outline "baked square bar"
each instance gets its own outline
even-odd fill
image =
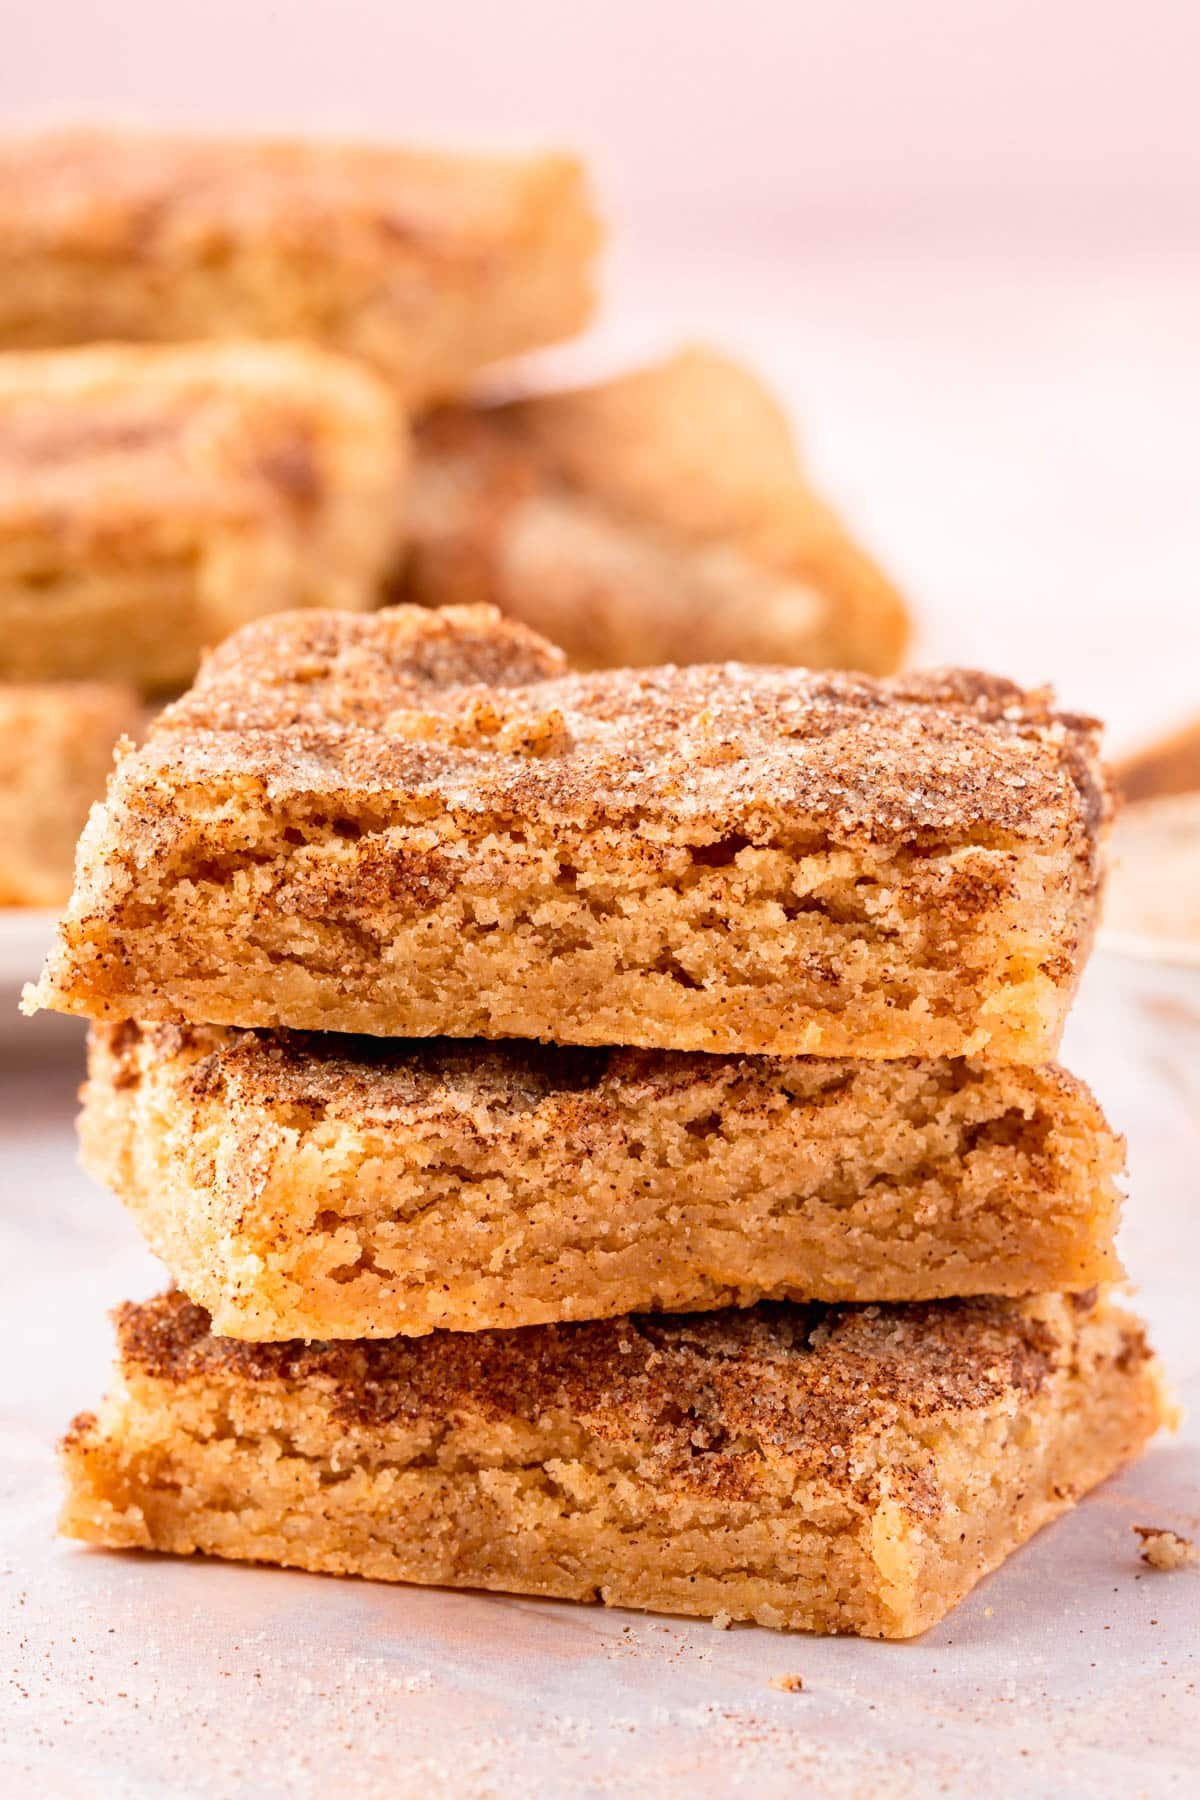
[[[423,421],[416,432],[413,474],[405,496],[405,557],[396,596],[432,605],[489,602],[552,638],[579,668],[739,660],[887,672],[898,666],[909,634],[906,607],[894,587],[808,482],[783,414],[755,375],[713,351],[693,350],[602,386],[500,406],[447,408]]]
[[[92,129],[0,138],[0,345],[39,347],[104,340],[173,341],[209,338],[306,338],[374,363],[410,404],[455,394],[479,366],[572,334],[586,321],[592,303],[592,266],[600,234],[581,167],[568,156],[489,157],[334,142],[180,136]]]
[[[1116,765],[1114,774],[1122,799],[1137,803],[1200,791],[1200,715],[1130,754]]]
[[[97,683],[0,685],[0,907],[61,907],[70,895],[76,843],[92,804],[102,797],[118,740],[140,729],[142,715],[135,695],[125,688]]]
[[[260,614],[305,606],[364,608],[374,603],[382,574],[396,551],[398,526],[393,504],[407,461],[400,419],[385,386],[357,364],[303,346],[215,344],[180,348],[121,346],[0,356],[0,679],[39,679],[92,676],[131,681],[147,691],[180,686],[192,677],[204,649]]]
[[[1081,1289],[1121,1273],[1113,1248],[1122,1148],[1087,1089],[1059,1070],[945,1061],[864,1062],[355,1039],[132,1024],[94,1027],[80,1130],[85,1167],[128,1205],[174,1277],[224,1334],[254,1339],[377,1337],[716,1307],[768,1298],[872,1301]]]
[[[1051,1057],[1092,934],[1108,805],[1092,721],[1054,713],[1046,697],[976,673],[943,672],[884,681],[735,665],[564,676],[559,652],[491,609],[402,608],[369,617],[295,614],[250,626],[212,654],[192,692],[162,715],[144,749],[124,759],[82,845],[76,891],[41,983],[26,1001],[101,1018],[177,1019],[391,1036],[512,1037],[709,1051],[875,1057],[965,1055],[1040,1063]]]
[[[483,1588],[873,1637],[910,1637],[935,1623],[1010,1552],[1137,1452],[1169,1412],[1139,1323],[1104,1299],[963,1300],[906,1308],[766,1307],[749,1311],[333,1345],[251,1345],[209,1335],[207,1314],[177,1293],[119,1311],[117,1380],[100,1414],[78,1417],[63,1444],[68,1491],[61,1529],[96,1544],[218,1556],[444,1586]]]

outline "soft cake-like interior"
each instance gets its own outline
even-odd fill
[[[154,1248],[224,1334],[263,1338],[387,1336],[747,1303],[761,1297],[879,1300],[1085,1288],[1120,1273],[1113,1247],[1122,1149],[1087,1090],[1059,1071],[958,1063],[756,1059],[349,1040],[135,1025],[95,1028],[80,1136],[87,1168],[130,1206]]]
[[[1055,855],[1019,845],[838,846],[820,838],[750,845],[737,836],[698,845],[649,840],[612,828],[581,833],[528,820],[517,831],[487,819],[410,816],[343,791],[329,808],[265,806],[252,785],[231,781],[198,794],[194,789],[121,793],[84,842],[83,876],[95,855],[105,860],[105,915],[85,904],[86,933],[71,947],[93,1016],[162,1018],[398,1036],[522,1037],[704,1050],[871,1056],[976,1054],[1035,1063],[1053,1054],[1084,951],[1085,876]],[[119,843],[143,839],[155,848],[134,882],[115,854]]]

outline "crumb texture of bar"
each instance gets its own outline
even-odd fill
[[[344,143],[78,130],[0,137],[0,345],[31,348],[106,340],[171,341],[234,337],[308,339],[374,363],[409,404],[454,395],[479,366],[572,334],[585,323],[592,304],[592,268],[600,233],[582,168],[570,155],[489,157]]]
[[[63,1444],[68,1492],[61,1529],[90,1543],[237,1558],[382,1579],[510,1591],[829,1632],[905,1638],[928,1628],[1023,1541],[1134,1454],[1167,1416],[1159,1376],[1138,1322],[1105,1299],[965,1300],[911,1308],[762,1307],[750,1311],[334,1345],[250,1345],[209,1335],[207,1315],[177,1293],[120,1311],[118,1377],[99,1415],[81,1414]]]
[[[711,1051],[873,1057],[965,1055],[1038,1063],[1051,1057],[1093,930],[1109,804],[1092,721],[1054,712],[1046,695],[961,670],[875,680],[739,664],[569,675],[546,642],[487,607],[437,611],[409,606],[370,616],[290,614],[245,628],[212,655],[191,692],[162,715],[145,747],[124,760],[82,846],[76,891],[41,985],[26,1001],[89,1014],[405,1036],[499,1037]]]
[[[120,686],[98,683],[22,684],[0,684],[0,907],[60,908],[70,895],[76,843],[93,803],[102,798],[118,741],[141,730],[142,713],[135,693]]]
[[[1113,1246],[1123,1150],[1088,1091],[1060,1070],[954,1062],[864,1062],[355,1039],[129,1023],[94,1027],[80,1130],[85,1167],[124,1201],[181,1286],[208,1310],[218,1333],[253,1339],[386,1337],[747,1304],[758,1299],[893,1300],[1083,1289],[1121,1274]]]
[[[384,383],[347,359],[302,345],[214,344],[175,347],[112,346],[0,356],[0,678],[29,680],[95,677],[132,682],[146,692],[178,688],[193,677],[203,650],[259,615],[304,607],[363,609],[374,604],[384,571],[396,553],[400,521],[394,498],[404,487],[407,451],[401,417]]]
[[[694,349],[605,385],[497,406],[452,406],[432,415],[417,428],[412,479],[406,493],[404,558],[396,589],[399,597],[431,605],[493,603],[560,644],[574,666],[588,668],[738,660],[889,672],[899,664],[908,638],[907,608],[892,584],[813,489],[797,457],[786,419],[755,375],[715,351]]]

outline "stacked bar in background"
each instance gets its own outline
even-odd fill
[[[1138,1323],[1109,1298],[1119,1148],[1087,1092],[1049,1063],[1094,927],[1108,805],[1093,725],[1003,681],[953,671],[886,681],[733,665],[570,676],[545,641],[483,609],[278,617],[239,632],[119,768],[81,846],[76,894],[34,1001],[97,1020],[82,1132],[88,1164],[126,1199],[186,1290],[121,1313],[118,1381],[100,1416],[83,1415],[67,1438],[67,1532],[94,1541],[896,1637],[924,1629],[1017,1545],[1138,1449],[1165,1415],[1158,1374]]]
[[[0,906],[61,907],[70,892],[74,847],[91,806],[103,793],[116,742],[143,729],[143,707],[191,679],[204,649],[252,617],[305,605],[362,609],[375,604],[379,581],[396,553],[407,453],[402,421],[387,392],[369,371],[305,345],[209,345],[154,348],[120,346],[0,355]]]
[[[228,339],[303,339],[374,366],[406,408],[457,395],[482,366],[573,334],[586,322],[594,300],[592,269],[601,234],[582,167],[569,155],[488,156],[367,144],[76,129],[0,139],[0,346],[27,349],[116,340],[152,343]]]
[[[470,388],[492,364],[576,333],[593,311],[601,230],[584,170],[571,155],[487,156],[363,144],[87,130],[0,137],[0,822],[0,906],[60,906],[70,890],[69,848],[101,790],[115,735],[141,729],[138,701],[158,704],[192,678],[202,652],[249,619],[304,605],[361,610],[398,597],[431,605],[486,600],[554,637],[580,667],[743,659],[886,671],[898,665],[909,635],[905,602],[809,481],[782,410],[756,376],[717,353],[696,349],[590,388],[497,405]]]
[[[369,372],[342,358],[303,345],[215,344],[161,347],[121,345],[0,356],[0,680],[106,679],[127,683],[150,695],[177,690],[192,678],[204,650],[256,616],[305,606],[367,609],[401,539],[398,507],[409,462],[403,420],[387,391]]]
[[[713,350],[696,348],[592,387],[537,395],[504,405],[445,405],[418,422],[405,498],[405,540],[391,589],[396,598],[429,604],[492,603],[562,646],[573,666],[592,668],[737,660],[890,672],[899,665],[910,636],[907,608],[895,587],[812,485],[780,405],[751,371]]]

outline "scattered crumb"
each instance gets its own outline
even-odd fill
[[[990,1606],[984,1607],[984,1617],[989,1619],[993,1617],[994,1609]]]
[[[712,1623],[715,1629],[726,1630],[730,1628],[732,1624],[732,1616],[727,1612],[722,1611],[717,1613],[713,1618]]]
[[[1142,1541],[1141,1560],[1152,1568],[1162,1571],[1173,1571],[1200,1563],[1200,1551],[1192,1540],[1167,1528],[1137,1525],[1132,1528]]]
[[[785,1673],[772,1677],[768,1685],[772,1688],[783,1692],[794,1693],[803,1691],[804,1684],[802,1676],[796,1673]]]

